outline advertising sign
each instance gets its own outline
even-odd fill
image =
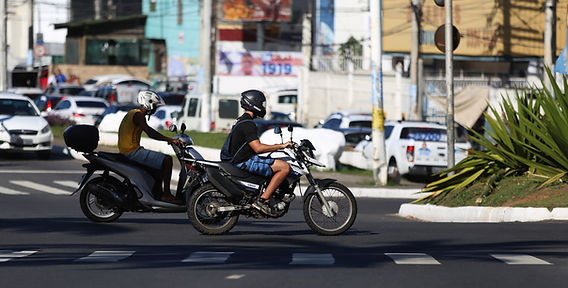
[[[262,51],[228,51],[218,50],[218,60],[217,75],[224,75],[247,76],[297,76],[299,73],[299,69],[302,64],[302,56],[300,52]]]
[[[247,21],[270,21],[287,22],[291,21],[291,0],[222,0],[222,20]]]

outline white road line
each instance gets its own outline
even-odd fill
[[[183,260],[181,261],[183,262],[196,263],[225,263],[228,259],[234,252],[215,252],[205,251],[201,251],[199,252],[195,252],[189,255],[189,257]]]
[[[67,181],[61,180],[63,181],[52,181],[55,183],[59,185],[71,188],[78,188],[78,181]]]
[[[129,257],[135,253],[135,251],[95,251],[89,255],[75,260],[75,262],[117,262],[124,259]]]
[[[291,262],[288,264],[293,265],[333,265],[335,262],[333,255],[328,253],[319,254],[311,253],[293,253]]]
[[[441,264],[432,257],[424,253],[383,253],[392,259],[396,264],[407,265],[436,265]]]
[[[57,195],[70,195],[72,192],[55,188],[53,187],[29,181],[19,181],[13,180],[15,181],[10,181],[10,183],[28,188],[29,188],[43,192],[52,194]]]
[[[85,170],[0,170],[0,174],[4,173],[5,174],[85,174]]]
[[[8,188],[0,186],[0,194],[15,195],[28,195],[30,194],[26,192],[22,192],[18,191]]]
[[[552,265],[552,264],[548,262],[530,255],[522,254],[491,254],[491,256],[507,264],[512,265]]]
[[[0,262],[7,262],[14,258],[20,258],[28,256],[38,252],[39,251],[33,251],[29,250],[19,251],[15,252],[11,250],[0,250]]]

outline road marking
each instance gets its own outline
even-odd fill
[[[85,174],[85,170],[0,170],[0,173],[13,174]]]
[[[311,253],[293,253],[291,262],[288,264],[293,265],[331,265],[335,263],[333,255],[328,253],[319,254]]]
[[[192,253],[189,257],[183,260],[181,261],[183,262],[196,263],[225,263],[228,259],[234,252],[219,252],[199,251],[201,252],[196,252]]]
[[[436,265],[441,264],[432,257],[424,253],[383,253],[392,259],[396,264],[407,265]]]
[[[231,280],[237,280],[242,278],[246,276],[245,274],[232,274],[234,275],[230,275],[226,277],[226,279]]]
[[[7,262],[14,258],[20,258],[28,256],[38,252],[39,251],[33,251],[29,250],[19,251],[15,252],[11,250],[0,250],[0,262]]]
[[[8,188],[0,186],[0,194],[15,195],[28,195],[30,194],[26,192],[22,192],[18,191]]]
[[[548,262],[530,255],[522,254],[491,254],[491,256],[510,265],[552,265],[552,264]]]
[[[78,188],[78,181],[52,181],[55,183],[59,185],[71,188]]]
[[[117,262],[124,259],[129,257],[135,253],[135,251],[95,251],[89,255],[75,260],[75,262]]]
[[[53,187],[29,181],[17,181],[13,180],[15,181],[10,181],[10,183],[28,188],[29,188],[43,192],[52,194],[57,195],[70,195],[72,192],[55,188]]]

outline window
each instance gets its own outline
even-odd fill
[[[446,142],[447,140],[446,130],[434,128],[418,127],[410,127],[408,128],[403,128],[401,134],[401,139],[412,139],[418,141],[427,141],[442,142]]]
[[[11,115],[26,116],[38,116],[35,110],[32,106],[30,102],[22,100],[17,100],[8,99],[0,101],[0,115],[6,115],[13,116]]]
[[[157,111],[154,115],[156,117],[161,120],[163,120],[165,117],[165,111],[163,110],[159,110],[161,111]]]
[[[86,39],[86,64],[91,65],[131,65],[144,66],[148,64],[149,56],[150,44],[149,40],[143,39]]]
[[[61,101],[57,106],[55,109],[56,110],[60,110],[67,109],[71,107],[71,105],[70,101],[66,100],[65,101]]]
[[[96,101],[76,101],[77,107],[97,108],[105,108],[107,107],[105,103]]]
[[[297,95],[293,94],[289,95],[284,95],[278,96],[278,103],[281,104],[296,104],[297,102]]]
[[[329,119],[328,121],[323,124],[322,128],[332,129],[335,130],[339,129],[339,126],[341,122],[341,120],[336,118],[332,118],[334,119]]]
[[[372,128],[372,121],[368,121],[364,120],[362,121],[351,121],[349,124],[349,128]]]
[[[198,103],[199,99],[195,98],[191,98],[189,104],[187,115],[189,117],[195,117],[197,113],[198,107]]]
[[[222,118],[230,118],[234,119],[238,117],[239,102],[236,100],[219,99],[219,117]]]

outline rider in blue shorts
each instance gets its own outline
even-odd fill
[[[230,161],[238,167],[258,175],[266,177],[272,177],[270,182],[263,193],[253,204],[254,207],[269,215],[274,215],[274,208],[270,201],[270,197],[275,190],[286,178],[290,170],[289,164],[282,160],[258,156],[258,154],[280,150],[293,145],[291,141],[281,144],[270,145],[262,144],[259,140],[256,126],[253,121],[254,118],[263,118],[266,113],[266,98],[263,92],[256,90],[248,90],[241,93],[241,106],[246,112],[237,119],[221,151],[221,160],[226,161]]]

